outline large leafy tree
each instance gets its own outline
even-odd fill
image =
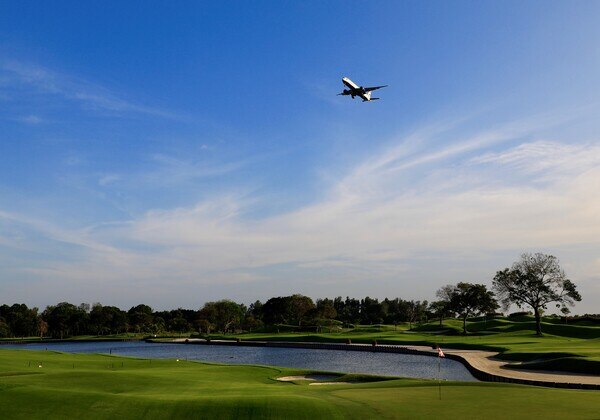
[[[541,253],[532,254],[524,253],[519,261],[515,262],[512,267],[497,272],[493,280],[493,286],[503,304],[506,308],[512,304],[519,306],[530,306],[534,312],[536,324],[536,334],[541,336],[541,311],[547,308],[549,303],[556,303],[557,307],[568,305],[573,306],[576,301],[580,301],[581,297],[572,281],[567,278],[565,273],[560,266],[559,261],[555,256]]]
[[[133,327],[136,332],[148,332],[152,331],[154,318],[153,315],[153,311],[151,307],[144,304],[140,304],[131,308],[130,308],[127,314],[130,326]]]
[[[205,319],[218,330],[224,332],[232,331],[236,328],[240,326],[244,318],[245,312],[245,307],[230,300],[222,300],[214,302],[207,302],[199,313],[200,319]],[[211,329],[205,325],[205,330]]]
[[[292,318],[290,301],[290,297],[274,297],[267,300],[261,309],[263,320],[267,325],[285,324],[290,323]]]
[[[444,286],[438,293],[438,297],[446,295],[447,297],[448,308],[452,311],[458,313],[463,321],[463,334],[467,333],[466,321],[468,317],[493,311],[499,307],[494,297],[494,293],[487,290],[486,286],[482,284],[473,284],[464,282],[460,282],[454,286]]]
[[[315,309],[315,304],[311,298],[300,294],[295,294],[290,297],[291,316],[292,315],[294,323],[297,323],[298,326],[301,326],[305,318],[311,310]]]

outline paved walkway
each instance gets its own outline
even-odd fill
[[[563,383],[600,385],[600,376],[596,375],[576,374],[557,371],[519,370],[508,367],[510,364],[505,361],[496,358],[497,353],[477,350],[466,350],[444,349],[444,353],[455,355],[463,358],[472,366],[481,371],[491,374],[508,378],[524,380],[540,381],[553,383],[556,382]],[[416,350],[435,353],[430,347],[418,346],[408,346]]]

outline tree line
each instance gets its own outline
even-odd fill
[[[367,324],[390,324],[424,322],[432,316],[427,301],[408,301],[397,298],[380,300],[368,297],[362,299],[335,297],[314,300],[307,296],[296,294],[291,296],[273,297],[264,302],[256,301],[248,306],[225,299],[206,303],[199,310],[181,309],[156,311],[146,304],[135,305],[126,311],[114,306],[105,306],[99,303],[91,305],[84,303],[77,305],[67,302],[49,306],[43,312],[24,304],[0,305],[0,338],[33,336],[59,338],[86,335],[110,335],[126,333],[152,334],[196,332],[202,334],[254,331],[275,326],[288,326],[303,330],[325,331],[346,325]]]
[[[109,335],[126,333],[159,334],[168,332],[183,333],[195,332],[202,334],[239,332],[291,326],[300,330],[325,331],[352,325],[391,324],[408,323],[410,329],[415,324],[439,318],[441,327],[444,317],[459,317],[463,322],[463,332],[467,333],[467,318],[483,314],[494,314],[501,306],[506,310],[511,304],[532,308],[536,321],[536,333],[541,334],[541,313],[551,302],[564,309],[582,299],[575,286],[566,276],[555,256],[539,254],[525,254],[511,267],[497,272],[493,280],[493,291],[483,284],[462,282],[441,287],[436,294],[437,300],[432,302],[386,298],[382,300],[368,297],[362,299],[335,297],[314,300],[301,294],[269,298],[266,302],[256,301],[248,306],[228,300],[208,302],[199,310],[183,309],[156,312],[149,305],[139,304],[126,311],[114,306],[105,306],[99,303],[76,305],[64,302],[49,306],[40,312],[37,308],[29,308],[24,304],[0,305],[0,337],[29,337],[33,336],[59,338],[84,335]]]

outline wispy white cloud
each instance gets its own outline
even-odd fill
[[[431,151],[431,145],[446,133],[443,129],[427,130],[399,139],[397,144],[379,152],[353,167],[330,186],[323,199],[288,212],[256,220],[246,218],[247,209],[261,201],[261,197],[222,192],[190,207],[149,211],[124,223],[105,224],[75,231],[58,229],[37,221],[19,219],[55,239],[72,243],[85,249],[85,259],[74,262],[57,261],[38,269],[38,274],[78,284],[110,280],[152,285],[151,290],[192,284],[212,285],[244,283],[270,284],[282,269],[289,278],[308,276],[328,280],[332,291],[351,279],[355,287],[366,293],[382,280],[409,294],[413,280],[432,295],[443,272],[457,277],[443,281],[470,280],[464,276],[484,273],[488,275],[512,261],[501,259],[507,252],[515,259],[522,250],[562,250],[577,247],[600,249],[600,195],[593,193],[600,190],[600,147],[596,143],[546,142],[535,140],[537,127],[533,124],[520,124],[476,133]],[[224,170],[201,168],[169,157],[157,156],[158,160],[182,173],[207,174]],[[466,265],[485,258],[494,265],[475,271]],[[589,280],[589,272],[574,267],[571,276]],[[269,295],[268,286],[263,286],[260,295]],[[442,273],[428,279],[436,268]],[[465,265],[449,271],[454,264]]]
[[[20,122],[27,124],[36,125],[41,123],[45,121],[40,117],[36,115],[25,115],[27,116],[23,116],[15,118],[14,120]]]
[[[98,181],[98,185],[103,186],[107,186],[120,180],[122,176],[115,174],[105,174],[100,177]]]
[[[30,89],[39,94],[55,95],[74,102],[87,109],[109,111],[112,115],[133,114],[137,113],[172,119],[181,119],[182,116],[156,107],[146,106],[127,99],[109,89],[89,81],[56,72],[38,65],[28,64],[14,60],[4,59],[0,61],[0,72],[2,76],[0,84],[0,90],[23,89]]]
[[[208,177],[212,177],[229,173],[238,169],[244,165],[245,161],[222,162],[218,162],[203,160],[184,159],[164,154],[155,154],[150,159],[159,166],[157,170],[148,172],[142,176],[153,183],[165,183],[174,184],[189,180]]]
[[[116,185],[130,189],[152,189],[180,187],[184,184],[202,179],[216,178],[236,171],[248,164],[247,160],[220,162],[214,159],[202,159],[182,158],[164,154],[154,154],[146,159],[144,167],[120,173],[116,172],[96,174],[97,184],[102,187]]]
[[[470,161],[477,164],[486,164],[505,165],[526,173],[537,173],[544,172],[549,176],[563,176],[567,173],[585,172],[587,170],[596,168],[600,166],[600,145],[592,143],[576,144],[566,144],[554,141],[537,141],[523,144],[511,149],[496,153],[486,153],[474,158]]]

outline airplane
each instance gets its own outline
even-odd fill
[[[381,98],[375,98],[371,97],[371,92],[378,89],[389,86],[387,85],[371,87],[364,87],[356,85],[353,81],[346,77],[342,77],[342,82],[350,89],[345,89],[337,95],[351,95],[353,100],[356,96],[362,97],[363,102],[369,101],[378,100]]]

